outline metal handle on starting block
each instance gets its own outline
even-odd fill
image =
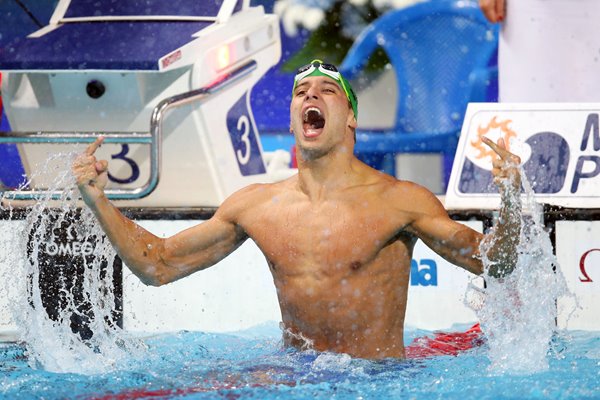
[[[150,194],[158,184],[160,175],[162,148],[162,136],[163,122],[167,111],[173,108],[203,99],[210,95],[215,93],[247,75],[255,69],[257,65],[255,61],[251,61],[234,70],[221,76],[205,87],[180,94],[162,100],[153,110],[150,122],[150,133],[126,132],[107,132],[103,134],[105,143],[132,144],[147,144],[151,145],[150,154],[150,176],[148,182],[143,187],[128,189],[106,189],[105,194],[109,199],[120,200],[130,200],[142,198]],[[93,143],[99,135],[91,132],[78,133],[74,132],[0,132],[0,143],[51,143],[56,144],[63,143]],[[17,200],[33,200],[48,196],[55,200],[60,198],[62,191],[28,190],[4,191],[5,197]]]
[[[154,150],[160,138],[148,133],[126,132],[107,132],[103,135],[105,138],[103,143],[151,144],[151,155],[150,166],[151,170],[149,182],[140,188],[126,189],[106,189],[105,194],[110,199],[134,199],[143,197],[150,193],[156,186],[158,182],[158,168],[160,153]],[[69,144],[92,143],[98,138],[99,134],[88,132],[81,133],[67,132],[0,132],[0,143],[38,143]],[[32,190],[14,190],[3,192],[6,198],[18,200],[32,200],[50,196],[55,200],[60,198],[62,191]]]

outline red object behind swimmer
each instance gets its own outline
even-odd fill
[[[465,332],[457,332],[449,333],[437,332],[433,338],[429,337],[420,337],[415,339],[410,345],[405,348],[406,358],[421,358],[444,355],[450,355],[454,356],[461,352],[478,346],[483,343],[483,335],[478,322]]]

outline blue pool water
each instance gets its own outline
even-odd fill
[[[0,344],[0,399],[180,399],[244,398],[263,399],[330,399],[433,398],[456,399],[472,398],[483,399],[511,398],[575,399],[600,397],[600,332],[563,332],[554,336],[549,357],[549,369],[540,373],[521,375],[497,374],[489,370],[490,365],[485,344],[455,356],[439,356],[417,360],[399,360],[369,361],[338,354],[285,350],[281,346],[279,329],[275,323],[233,334],[210,334],[194,332],[183,332],[153,336],[143,339],[149,349],[142,358],[121,364],[121,369],[97,375],[62,374],[33,369],[28,366],[24,348],[14,343]],[[412,330],[407,333],[407,344],[417,337],[432,333]]]

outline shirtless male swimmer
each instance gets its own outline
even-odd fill
[[[226,199],[210,220],[165,239],[156,237],[125,217],[105,196],[108,161],[95,159],[94,153],[104,139],[95,140],[74,162],[72,168],[84,201],[93,212],[124,263],[147,285],[164,285],[211,266],[224,258],[250,237],[265,255],[274,280],[285,328],[284,339],[286,344],[300,347],[307,344],[298,338],[308,338],[315,350],[346,353],[354,357],[369,358],[404,357],[403,330],[412,253],[416,240],[420,239],[447,260],[476,274],[481,274],[483,269],[478,246],[485,236],[451,219],[434,194],[414,183],[399,180],[375,170],[353,156],[357,103],[349,84],[333,66],[316,61],[300,69],[295,81],[290,109],[291,127],[297,147],[298,174],[286,180],[270,184],[254,184],[240,190]],[[499,276],[511,270],[520,224],[507,210],[520,204],[508,204],[504,198],[499,222],[494,231],[494,245],[487,256],[497,262],[499,270],[491,272]],[[486,142],[498,155],[492,171],[497,182],[515,175],[519,158],[507,151],[502,141]],[[519,182],[507,190],[518,190]]]

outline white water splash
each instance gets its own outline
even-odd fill
[[[317,357],[311,365],[311,369],[316,371],[323,370],[330,370],[343,372],[349,370],[351,366],[352,361],[352,357],[350,355],[343,353],[330,353],[326,352],[318,355]]]
[[[519,216],[522,225],[517,252],[518,258],[514,271],[508,276],[500,279],[489,276],[488,272],[491,262],[485,255],[493,242],[483,242],[481,248],[485,270],[486,287],[484,291],[485,299],[476,310],[487,339],[491,364],[490,369],[492,373],[528,374],[548,370],[548,353],[550,349],[552,336],[556,329],[556,298],[569,294],[565,279],[559,268],[548,233],[544,229],[542,207],[535,202],[533,191],[522,169],[520,173],[525,194],[523,198],[523,212]]]
[[[19,340],[24,343],[30,366],[34,368],[42,368],[49,371],[94,374],[124,368],[128,362],[140,358],[146,351],[141,341],[130,336],[117,326],[113,282],[113,264],[115,253],[92,214],[86,207],[81,212],[81,216],[75,221],[70,221],[79,211],[76,201],[78,194],[70,166],[75,154],[51,156],[45,166],[36,166],[36,174],[30,179],[50,182],[48,191],[62,190],[60,199],[53,201],[48,195],[35,202],[28,211],[22,229],[14,229],[0,234],[0,271],[6,271],[0,281],[10,301],[10,309],[13,319],[18,328]],[[73,276],[63,273],[70,268],[60,269],[61,265],[47,264],[42,261],[49,248],[56,252],[58,248],[54,240],[65,233],[73,243],[84,244],[78,251],[86,255],[78,258],[83,264],[83,276]],[[40,285],[47,285],[41,277],[45,268],[58,268],[50,273],[50,277],[58,275],[58,279],[50,284],[59,288],[57,298],[48,299],[47,295],[43,295]],[[55,318],[50,318],[43,302],[53,301],[59,304]],[[84,321],[85,334],[71,328],[76,321]]]

